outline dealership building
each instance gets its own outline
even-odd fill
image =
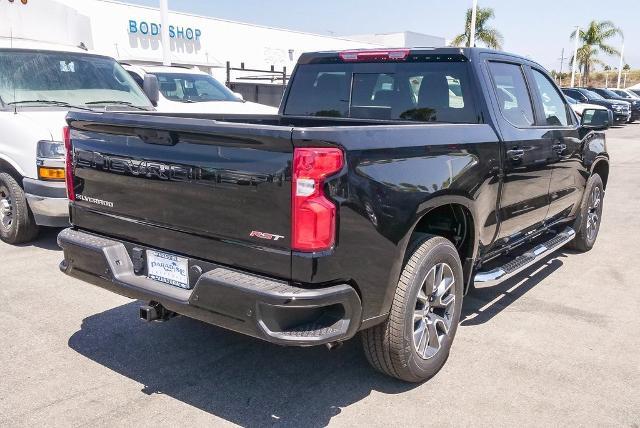
[[[445,38],[412,32],[360,35],[349,37],[338,37],[300,32],[178,12],[169,12],[168,19],[171,62],[176,65],[197,67],[222,81],[247,81],[252,79],[265,83],[282,84],[282,70],[290,73],[300,54],[309,51],[367,48],[422,46],[444,46]],[[91,52],[101,53],[132,64],[162,64],[163,52],[160,30],[161,14],[158,8],[146,7],[108,0],[28,0],[25,5],[19,0],[0,2],[0,36],[75,46],[83,46]],[[228,74],[227,63],[236,70]],[[273,66],[274,73],[261,73],[262,69],[269,72]],[[243,72],[241,68],[258,71]]]

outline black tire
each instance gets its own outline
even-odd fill
[[[12,176],[6,173],[0,173],[0,212],[0,239],[5,242],[11,244],[17,244],[24,243],[34,240],[38,233],[38,229],[25,197],[24,191]]]
[[[445,238],[431,235],[422,235],[417,243],[409,247],[410,253],[399,280],[388,320],[362,332],[361,336],[366,357],[372,366],[380,372],[407,382],[422,382],[434,376],[446,362],[457,328],[461,312],[463,292],[463,274],[459,256],[453,244]],[[435,285],[439,267],[443,273],[441,284],[446,284],[436,290],[449,290],[441,294],[437,291],[428,296],[428,300],[424,299],[424,290],[429,287],[432,271]],[[421,325],[425,325],[423,331],[435,332],[435,336],[429,333],[423,343],[422,336],[418,339]],[[436,316],[448,322],[448,333],[444,334],[445,322],[438,321],[429,324],[429,320],[436,319]],[[430,339],[435,337],[438,348],[432,348]],[[453,301],[444,308],[441,303],[450,300],[453,295]],[[452,282],[447,285],[448,278],[452,278]],[[424,348],[421,356],[418,348]],[[421,310],[423,315],[417,315]]]
[[[577,232],[575,237],[567,246],[572,249],[582,252],[586,252],[592,249],[595,243],[597,238],[602,217],[604,194],[604,187],[601,177],[597,174],[593,174],[589,179],[585,187],[585,191],[578,216],[574,225],[574,228]],[[596,194],[599,200],[598,206],[593,206],[595,203],[594,198]]]

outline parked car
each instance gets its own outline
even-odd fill
[[[629,91],[639,96],[640,96],[640,88],[628,88]]]
[[[149,100],[125,71],[112,58],[91,54],[81,49],[42,43],[0,39],[0,141],[0,239],[11,244],[28,242],[36,237],[40,226],[69,226],[67,197],[65,185],[63,130],[67,112],[100,110],[145,111],[153,109]]]
[[[606,118],[587,108],[579,121],[549,75],[539,64],[520,56],[476,48],[406,49],[309,53],[301,55],[277,116],[248,117],[236,115],[150,115],[72,112],[66,117],[69,125],[67,167],[72,225],[57,237],[65,255],[60,267],[66,274],[125,296],[150,302],[139,309],[144,320],[169,319],[177,313],[282,345],[305,346],[324,344],[333,347],[360,331],[366,356],[377,370],[405,381],[418,382],[434,376],[446,362],[460,320],[463,297],[470,289],[495,285],[546,257],[551,252],[569,243],[580,252],[592,249],[598,234],[610,165],[604,133],[596,131],[606,125]]]
[[[615,93],[623,98],[627,101],[629,101],[640,100],[640,95],[635,93],[630,90],[626,89],[611,88],[607,88],[611,91]]]
[[[579,102],[600,105],[606,107],[612,111],[614,118],[614,123],[620,124],[628,122],[631,117],[630,103],[624,101],[608,100],[596,93],[584,88],[563,88],[562,90],[564,94],[574,99]]]
[[[619,95],[613,91],[605,88],[587,88],[591,91],[596,93],[609,100],[623,102],[627,102],[630,104],[631,114],[628,123],[632,123],[636,120],[640,119],[640,100],[633,99],[629,99],[629,97]]]
[[[565,97],[571,107],[578,117],[581,117],[583,113],[586,109],[595,110],[599,113],[596,114],[607,114],[607,121],[608,125],[606,127],[608,128],[610,124],[614,123],[612,111],[602,106],[594,104],[582,103],[577,101],[570,97],[565,95]]]
[[[146,75],[156,76],[159,82],[159,91],[155,105],[157,110],[161,112],[186,113],[215,113],[238,114],[277,114],[278,109],[274,107],[243,100],[241,95],[233,92],[210,75],[197,69],[174,66],[170,67],[162,66],[138,66],[123,64],[123,66],[141,87]]]

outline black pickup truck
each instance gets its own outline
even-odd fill
[[[63,231],[57,239],[65,254],[60,269],[68,275],[143,302],[139,315],[145,320],[167,320],[177,313],[278,344],[301,346],[325,344],[332,348],[360,332],[366,355],[374,368],[405,381],[420,382],[436,374],[447,359],[460,318],[463,296],[475,287],[490,286],[511,277],[566,243],[583,252],[595,245],[610,166],[602,131],[609,117],[586,109],[580,122],[542,66],[518,56],[483,49],[423,48],[309,53],[302,55],[285,92],[278,116],[128,114],[71,112],[67,119],[67,179],[72,227]]]

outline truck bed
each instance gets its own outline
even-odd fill
[[[201,115],[193,117],[146,114],[89,113],[73,112],[68,116],[75,159],[75,191],[78,196],[71,208],[71,220],[75,227],[118,239],[250,271],[313,288],[339,281],[349,281],[366,290],[370,300],[366,316],[373,316],[386,298],[387,285],[399,273],[398,255],[406,238],[403,233],[414,220],[418,208],[428,195],[452,188],[468,199],[488,175],[489,165],[479,163],[480,152],[498,154],[498,139],[490,126],[479,124],[421,124],[392,121],[266,116],[245,116]],[[327,181],[325,191],[338,208],[336,247],[320,254],[303,254],[291,250],[291,161],[294,147],[310,146],[341,147],[345,154],[345,168]],[[478,218],[495,216],[495,185],[482,194],[484,210]],[[368,246],[376,249],[369,253],[368,270],[360,269],[358,259]],[[279,240],[267,240],[255,235],[253,231],[282,236]],[[393,156],[387,154],[386,147],[393,147]]]

